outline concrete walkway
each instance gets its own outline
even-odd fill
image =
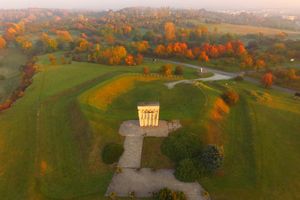
[[[107,196],[114,192],[121,197],[127,197],[133,191],[137,197],[151,197],[155,191],[156,193],[161,189],[166,187],[177,191],[181,191],[185,193],[189,200],[205,200],[210,198],[202,196],[205,191],[197,182],[193,183],[184,183],[177,180],[173,174],[174,170],[170,169],[164,169],[153,171],[152,169],[146,168],[139,169],[141,165],[142,148],[143,144],[143,138],[147,136],[156,137],[167,137],[169,133],[181,127],[180,122],[176,120],[169,122],[163,121],[159,121],[159,127],[153,127],[141,128],[139,125],[137,120],[130,120],[122,123],[119,131],[120,135],[125,136],[124,147],[124,152],[119,161],[119,166],[122,168],[121,173],[115,173],[111,182],[106,192]]]
[[[197,183],[184,183],[177,180],[176,179],[173,174],[174,170],[168,169],[163,169],[154,171],[148,168],[144,168],[140,170],[124,168],[121,173],[115,174],[109,187],[107,191],[108,195],[112,192],[116,192],[118,196],[127,197],[129,193],[134,192],[137,197],[151,197],[153,194],[153,192],[156,192],[165,187],[169,188],[176,191],[180,191],[184,192],[189,200],[203,200],[206,198],[202,197],[204,191],[201,186]]]
[[[232,79],[232,76],[225,75],[221,74],[214,74],[213,76],[206,78],[201,78],[189,80],[185,79],[187,80],[182,80],[171,82],[165,83],[166,86],[170,89],[174,88],[177,84],[184,83],[191,84],[195,82],[196,81],[200,81],[198,80],[205,81],[210,81],[225,80]]]

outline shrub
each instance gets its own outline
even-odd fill
[[[3,80],[7,79],[6,78],[5,76],[0,74],[0,81]]]
[[[124,150],[123,146],[119,144],[113,143],[109,144],[108,144],[103,148],[102,153],[102,158],[103,162],[107,164],[111,164],[117,162],[122,154]]]
[[[187,200],[187,199],[184,193],[180,191],[173,191],[167,188],[163,188],[165,189],[161,189],[158,193],[155,193],[153,194],[154,200]]]
[[[222,164],[223,160],[223,154],[217,146],[214,145],[210,145],[206,147],[200,156],[200,161],[201,165],[203,165],[207,171],[208,172],[213,172],[219,168]]]
[[[176,168],[176,170],[174,174],[177,179],[184,182],[193,182],[197,179],[199,175],[198,174],[197,168],[196,168],[194,163],[193,160],[189,159],[183,159],[185,160],[180,161],[179,165]]]
[[[229,105],[231,106],[236,104],[237,103],[239,99],[239,95],[236,91],[232,90],[229,90],[225,92],[222,96],[223,100]]]
[[[174,74],[175,72],[175,75],[183,75],[183,67],[181,66],[176,66],[175,70]]]
[[[173,134],[164,140],[161,149],[162,147],[162,153],[169,157],[172,160],[176,162],[180,162],[179,161],[187,158],[191,158],[197,156],[201,152],[202,148],[202,144],[199,139],[199,138],[191,134],[189,134],[182,132],[178,132]]]

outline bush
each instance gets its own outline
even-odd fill
[[[180,191],[173,191],[167,188],[163,188],[165,189],[161,189],[158,193],[155,193],[153,194],[154,200],[187,200],[187,199],[184,193]]]
[[[183,75],[183,67],[181,66],[176,66],[175,70],[174,74],[175,72],[175,75]]]
[[[184,159],[196,157],[194,156],[198,156],[202,149],[202,144],[197,136],[196,136],[182,132],[178,132],[171,135],[163,141],[162,146],[162,153],[166,155],[168,157],[173,161],[178,162]]]
[[[207,171],[208,172],[213,172],[218,169],[222,165],[223,159],[223,154],[218,147],[217,147],[213,145],[210,145],[206,147],[200,156],[200,162],[204,167]]]
[[[185,160],[180,161],[179,165],[176,168],[176,170],[174,174],[177,179],[184,182],[194,182],[199,176],[197,169],[194,164],[193,160],[189,159],[185,159]]]
[[[123,146],[119,144],[113,143],[109,144],[108,144],[103,148],[102,153],[102,158],[103,162],[107,164],[111,164],[117,162],[122,154],[124,150]]]
[[[232,90],[230,90],[226,91],[222,96],[222,99],[229,105],[231,106],[236,104],[237,103],[239,99],[239,95],[236,91]]]

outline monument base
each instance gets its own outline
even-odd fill
[[[152,127],[140,127],[139,122],[138,120],[129,120],[123,122],[120,127],[119,132],[122,136],[138,136],[157,137],[166,137],[170,134],[169,133],[178,129],[181,127],[179,120],[174,120],[169,122],[163,120],[159,120],[158,126]]]

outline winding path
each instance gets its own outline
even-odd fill
[[[207,67],[203,66],[199,66],[191,64],[174,61],[163,59],[157,59],[161,61],[175,64],[196,69],[201,69],[201,68],[209,72],[211,72],[215,74],[216,75],[221,75],[233,78],[239,75],[245,73],[243,72],[227,72],[220,70],[214,69]],[[290,94],[294,95],[295,93],[300,92],[296,90],[282,87],[275,85],[273,85],[272,88],[279,91]],[[244,77],[244,80],[254,84],[256,84],[260,85],[262,83],[258,80],[250,77],[245,76],[247,77]],[[200,79],[195,79],[198,80],[202,80]],[[214,77],[209,77],[212,78]]]

